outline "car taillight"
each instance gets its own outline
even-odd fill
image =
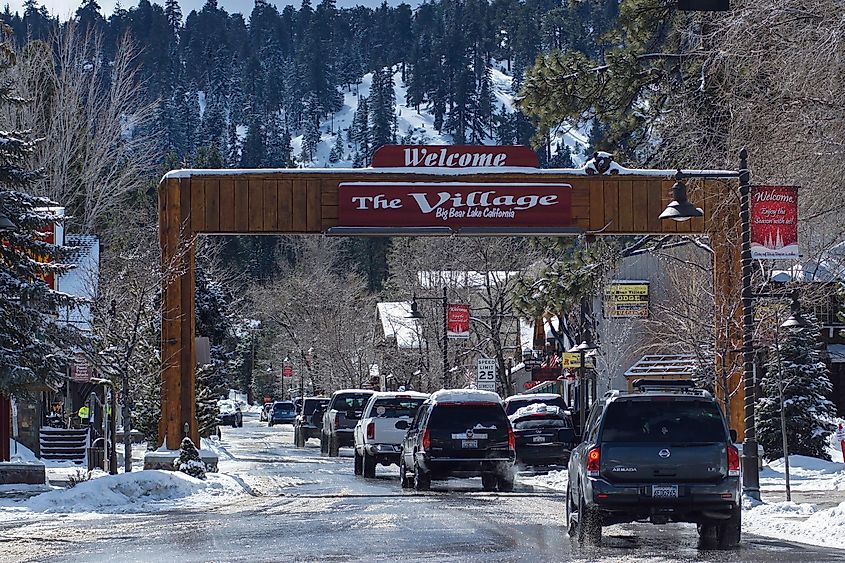
[[[428,450],[430,446],[430,433],[429,429],[426,429],[423,434],[422,439],[422,446],[423,450]]]
[[[367,438],[371,440],[375,439],[374,438],[375,432],[375,426],[374,422],[370,422],[367,426]]]
[[[728,469],[728,476],[740,476],[740,458],[739,453],[737,448],[731,445],[727,447]]]
[[[587,475],[591,477],[598,477],[600,473],[600,448],[596,447],[588,451],[587,457]]]
[[[514,450],[515,450],[515,436],[514,432],[512,428],[508,428],[508,445],[509,449]]]
[[[340,425],[340,420],[339,413],[336,413],[334,420],[334,423],[335,427],[339,427]]]

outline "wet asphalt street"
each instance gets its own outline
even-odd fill
[[[479,480],[435,482],[431,492],[421,494],[400,489],[397,469],[379,467],[376,479],[366,480],[353,476],[351,452],[342,449],[343,458],[320,458],[318,441],[310,441],[306,449],[293,448],[291,426],[268,428],[250,416],[242,429],[223,429],[223,445],[228,455],[221,456],[220,471],[237,475],[247,494],[228,504],[202,511],[187,510],[125,515],[101,515],[47,514],[35,520],[0,524],[0,561],[356,561],[658,561],[845,561],[845,552],[745,535],[740,550],[726,552],[698,550],[695,526],[634,524],[606,528],[602,547],[580,548],[571,542],[565,532],[562,495],[523,486],[511,494],[482,493]]]

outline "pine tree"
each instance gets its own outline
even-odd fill
[[[820,359],[818,344],[819,326],[813,317],[808,314],[808,326],[803,328],[781,329],[779,343],[770,347],[766,370],[761,382],[762,396],[758,401],[756,412],[757,437],[769,460],[783,457],[781,426],[781,408],[785,409],[789,453],[825,459],[830,459],[826,451],[826,439],[835,428],[832,421],[836,414],[834,405],[826,397],[832,390],[828,369]]]
[[[43,238],[42,230],[56,219],[43,208],[57,205],[47,199],[26,194],[41,174],[26,167],[37,141],[32,140],[29,131],[17,131],[10,125],[0,127],[0,272],[0,393],[7,394],[24,390],[28,386],[54,382],[62,379],[73,344],[82,344],[81,337],[75,328],[59,325],[53,320],[60,307],[72,307],[76,301],[65,294],[52,290],[44,280],[68,270],[68,266],[61,264],[59,248]],[[16,60],[11,43],[11,27],[0,23],[0,73],[6,74]],[[6,76],[0,76],[0,107],[5,115],[27,103],[13,93],[11,83]]]
[[[335,143],[329,156],[329,162],[334,163],[344,159],[344,150],[342,136],[343,138],[342,132],[338,131],[336,135]]]
[[[204,462],[200,458],[198,450],[190,438],[186,436],[182,440],[179,457],[174,462],[174,468],[178,471],[182,472],[199,479],[205,479],[207,469]]]
[[[316,158],[318,145],[319,145],[321,137],[320,131],[314,118],[309,118],[306,122],[303,134],[301,159],[304,161],[312,161]]]
[[[368,99],[365,97],[360,97],[358,107],[353,117],[353,122],[350,131],[350,135],[354,144],[356,153],[363,166],[365,166],[370,162],[368,157],[371,145],[370,140],[369,117]]]

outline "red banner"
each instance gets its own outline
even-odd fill
[[[339,185],[339,226],[351,227],[450,227],[456,229],[467,227],[513,228],[526,227],[544,227],[571,228],[571,198],[572,186],[567,184],[488,183],[443,182],[439,183],[364,182],[344,182]]]
[[[73,359],[70,365],[70,376],[72,381],[83,383],[90,382],[92,375],[92,366],[88,363],[83,354],[76,354]]]
[[[292,377],[293,375],[293,370],[292,366],[284,366],[283,369],[282,373],[283,377]]]
[[[434,168],[438,167],[457,168],[540,167],[536,153],[526,146],[440,145],[423,146],[419,145],[383,145],[375,151],[372,161],[372,168],[410,167],[415,168]]]
[[[752,258],[761,259],[794,259],[799,257],[797,218],[798,188],[794,186],[751,186],[751,246]]]
[[[447,311],[447,334],[448,338],[459,339],[469,338],[470,320],[470,309],[469,305],[463,304],[449,304]]]

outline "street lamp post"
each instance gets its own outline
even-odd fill
[[[419,310],[417,300],[437,300],[442,302],[442,308],[443,336],[442,347],[443,355],[442,359],[443,363],[442,387],[446,389],[448,375],[448,302],[447,289],[444,284],[442,291],[442,296],[419,297],[414,294],[411,305],[411,313],[408,318],[417,319],[423,319],[424,317]]]
[[[578,353],[580,362],[578,372],[578,398],[579,426],[580,432],[583,433],[586,415],[586,411],[587,405],[585,387],[586,357],[586,353],[591,350],[595,350],[598,348],[590,345],[585,341],[583,341],[569,350],[567,352]]]
[[[739,154],[739,170],[735,172],[683,172],[678,170],[673,188],[673,200],[659,217],[663,219],[672,219],[678,221],[685,221],[691,218],[703,216],[703,211],[687,201],[686,186],[681,182],[685,178],[718,178],[735,177],[739,179],[740,199],[740,218],[742,235],[740,256],[741,260],[742,343],[743,367],[744,409],[745,430],[744,434],[742,460],[742,480],[743,494],[755,499],[760,500],[758,447],[756,438],[753,333],[753,305],[752,280],[753,266],[751,252],[750,187],[750,173],[747,160],[747,151],[743,148]]]

